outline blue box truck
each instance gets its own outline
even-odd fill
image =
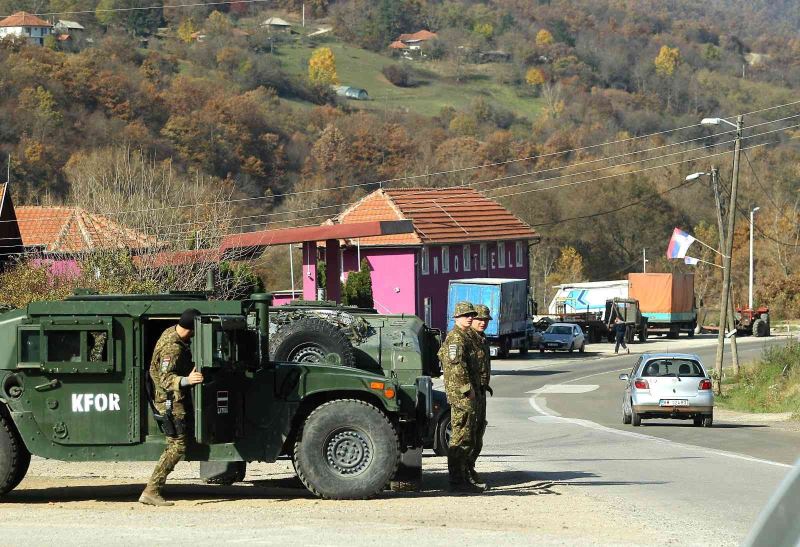
[[[538,347],[540,337],[533,326],[532,302],[529,296],[527,279],[486,278],[454,280],[449,281],[447,316],[448,316],[448,331],[454,327],[453,311],[457,302],[468,301],[475,305],[482,304],[490,308],[493,319],[489,324],[485,333],[490,345],[491,356],[505,358],[511,349],[517,349],[524,355],[529,349]]]

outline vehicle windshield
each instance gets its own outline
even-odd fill
[[[572,328],[568,326],[551,326],[544,332],[551,334],[567,334],[567,335],[572,333]]]
[[[657,359],[649,361],[642,367],[641,377],[705,377],[703,369],[696,361],[685,359]]]

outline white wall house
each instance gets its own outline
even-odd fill
[[[21,11],[14,14],[4,19],[0,20],[0,39],[7,36],[14,36],[25,37],[30,41],[39,45],[43,45],[44,38],[48,35],[52,33],[53,25],[42,19],[34,15]]]

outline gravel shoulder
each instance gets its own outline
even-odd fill
[[[447,484],[446,459],[428,456],[425,460],[425,490],[418,493],[386,493],[377,499],[364,501],[328,501],[312,498],[295,477],[289,462],[250,465],[245,482],[229,487],[203,485],[198,478],[198,463],[181,462],[168,483],[166,495],[178,503],[172,508],[149,508],[135,502],[153,465],[149,463],[67,463],[35,458],[25,481],[0,504],[0,532],[4,545],[50,544],[73,545],[110,540],[120,544],[139,544],[168,539],[177,544],[233,543],[238,544],[368,545],[386,542],[388,537],[428,545],[457,541],[464,545],[537,543],[548,545],[639,545],[643,536],[675,541],[679,539],[647,534],[649,524],[613,507],[598,507],[599,500],[569,484],[536,479],[536,472],[512,471],[492,457],[478,468],[494,488],[484,495],[449,495],[445,490]]]

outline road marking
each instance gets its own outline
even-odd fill
[[[544,386],[535,390],[529,391],[526,393],[537,394],[543,394],[547,393],[556,394],[579,394],[591,392],[599,389],[599,385],[584,385],[563,383],[561,384],[547,384]]]
[[[532,395],[529,399],[529,404],[540,416],[529,417],[531,422],[553,422],[568,423],[595,430],[638,439],[658,442],[686,449],[691,449],[710,454],[786,468],[792,468],[792,465],[721,450],[683,443],[654,436],[611,428],[588,420],[563,417],[550,409],[545,404],[541,405],[537,402],[538,393]],[[616,373],[629,368],[597,373],[570,380],[564,383],[569,383],[600,375]]]

